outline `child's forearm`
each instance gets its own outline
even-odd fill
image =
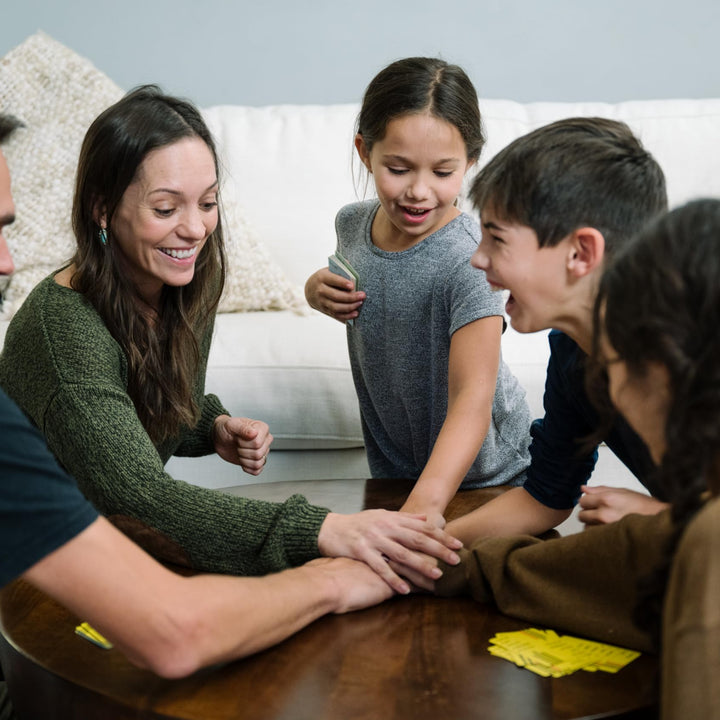
[[[489,415],[472,411],[463,411],[462,403],[458,403],[459,407],[450,410],[442,427],[427,463],[401,510],[411,512],[428,512],[444,514],[448,504],[454,496],[481,448],[487,433],[490,421]]]

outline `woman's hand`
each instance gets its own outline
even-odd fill
[[[612,523],[631,513],[647,515],[656,514],[668,507],[668,504],[650,496],[627,489],[604,486],[581,486],[582,494],[578,505],[582,508],[578,515],[579,520],[588,525],[594,525]]]
[[[327,268],[322,268],[309,277],[305,285],[305,296],[311,307],[342,322],[357,317],[361,306],[366,296],[363,291],[354,291],[352,281],[332,272]]]
[[[410,592],[410,587],[390,566],[391,561],[433,581],[442,575],[437,565],[436,558],[453,565],[459,563],[459,556],[453,551],[462,548],[462,543],[446,533],[421,515],[415,515],[378,509],[347,515],[330,513],[322,524],[318,538],[318,548],[322,555],[332,557],[344,556],[363,561],[371,568],[396,592],[406,594]]]
[[[227,415],[221,415],[216,418],[213,428],[214,446],[218,455],[228,462],[242,466],[244,472],[253,475],[260,475],[267,461],[267,457],[273,438],[269,431],[269,426],[264,422],[247,418],[231,417]]]

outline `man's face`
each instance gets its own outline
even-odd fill
[[[9,276],[14,270],[14,265],[4,235],[5,227],[14,221],[15,209],[11,193],[10,184],[10,175],[6,160],[0,151],[0,276]],[[3,288],[2,278],[0,278],[0,292]]]

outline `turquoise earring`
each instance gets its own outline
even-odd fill
[[[101,227],[99,230],[98,236],[102,244],[105,245],[107,244],[107,232],[106,228]]]

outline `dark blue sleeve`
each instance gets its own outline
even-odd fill
[[[544,396],[545,417],[532,423],[530,452],[531,460],[524,488],[539,502],[554,509],[569,509],[576,504],[580,495],[580,486],[588,480],[597,462],[597,446],[587,447],[584,440],[597,427],[597,416],[585,395],[583,375],[584,354],[570,338],[562,333],[554,331],[549,334],[550,352]]]
[[[580,486],[588,481],[597,461],[597,444],[588,446],[586,438],[597,430],[599,419],[586,393],[584,379],[585,355],[573,340],[563,333],[552,331],[549,335],[550,353],[544,398],[545,417],[532,423],[530,448],[531,462],[524,487],[538,502],[555,509],[568,509],[576,504],[580,495]],[[655,469],[645,444],[619,415],[604,441],[613,452],[654,496],[665,500],[664,493],[655,480]]]
[[[85,529],[97,518],[98,514],[82,495],[71,478],[61,469],[46,445],[42,436],[4,392],[0,389],[0,587],[24,572],[41,559],[67,542]]]

